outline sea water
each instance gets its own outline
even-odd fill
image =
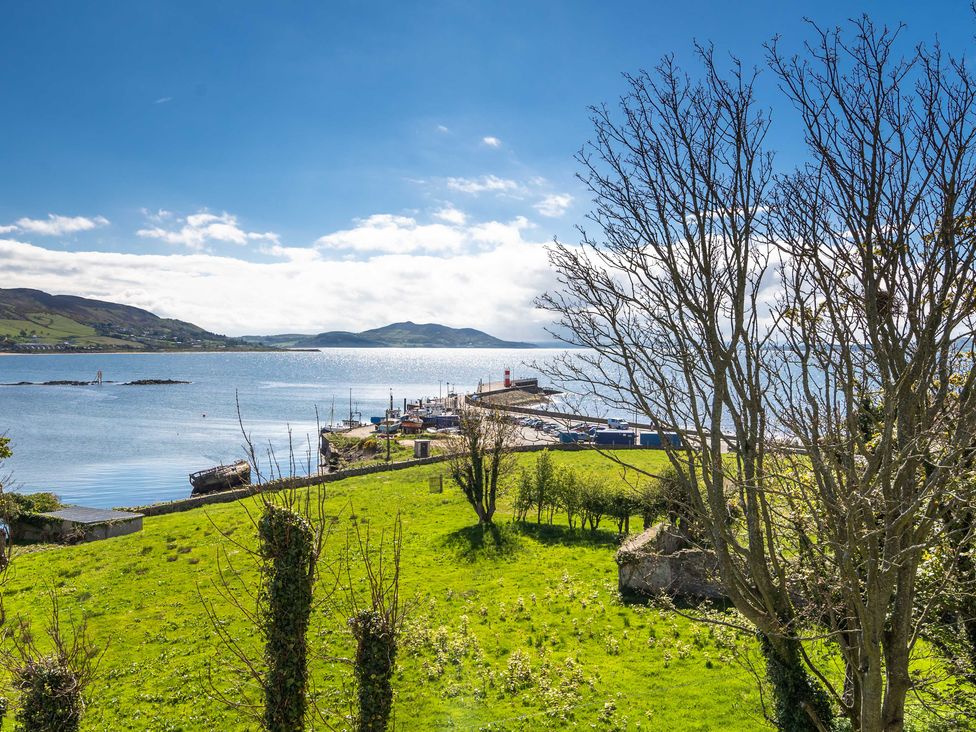
[[[131,506],[189,496],[188,473],[247,457],[237,406],[245,429],[263,461],[272,449],[288,474],[289,439],[301,473],[305,471],[310,444],[314,460],[316,424],[349,417],[351,389],[353,411],[360,412],[364,421],[388,408],[392,390],[395,406],[402,406],[403,400],[473,391],[480,381],[500,382],[507,367],[518,377],[537,376],[531,365],[553,358],[559,350],[473,349],[324,349],[319,351],[202,353],[20,355],[0,356],[0,383],[94,380],[100,370],[106,384],[85,386],[0,386],[0,433],[9,436],[14,455],[0,467],[0,473],[12,475],[15,488],[26,492],[55,491],[65,502],[97,507]],[[124,387],[121,383],[142,379],[172,379],[191,383]]]

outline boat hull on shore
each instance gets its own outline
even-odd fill
[[[191,495],[201,495],[236,488],[250,483],[251,467],[247,461],[239,460],[231,465],[222,465],[193,473],[188,476],[192,487]]]

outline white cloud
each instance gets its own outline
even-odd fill
[[[155,105],[164,104],[169,102],[173,100],[173,99],[174,98],[166,96],[168,97],[161,97],[157,99],[152,103]]]
[[[109,225],[109,220],[102,216],[91,218],[79,216],[73,217],[49,214],[47,219],[40,219],[20,218],[14,224],[0,227],[0,233],[5,233],[13,231],[21,231],[46,236],[58,236],[86,231]]]
[[[499,138],[492,136],[486,136],[482,138],[482,143],[488,146],[494,148],[498,148],[502,146],[502,142]]]
[[[455,227],[444,224],[418,224],[414,218],[387,214],[377,214],[364,219],[356,220],[355,228],[339,231],[319,238],[315,245],[325,251],[343,251],[351,253],[379,253],[402,254],[437,253],[456,253],[461,251],[465,243],[464,233]]]
[[[191,249],[204,250],[209,242],[220,242],[244,245],[251,241],[263,241],[278,244],[279,236],[272,232],[247,232],[239,226],[237,217],[226,212],[218,215],[203,211],[187,216],[178,228],[165,228],[161,224],[174,218],[169,212],[162,210],[155,214],[148,214],[147,218],[157,225],[141,229],[136,232],[139,237],[157,239],[172,244],[185,246]]]
[[[447,179],[447,188],[468,194],[477,195],[485,192],[514,195],[523,193],[523,187],[514,180],[501,178],[494,175],[485,175],[475,178],[451,177]]]
[[[568,194],[550,194],[545,196],[542,200],[535,204],[534,208],[542,215],[548,217],[558,217],[563,215],[571,205],[573,201],[573,197]]]
[[[435,218],[450,224],[459,225],[463,225],[466,221],[466,215],[461,211],[450,205],[434,213]]]
[[[540,339],[548,316],[532,307],[535,296],[555,285],[543,245],[523,238],[528,222],[520,218],[509,223],[483,222],[469,226],[419,223],[413,218],[381,214],[359,221],[353,228],[324,237],[330,244],[373,241],[375,255],[350,259],[345,252],[329,245],[314,248],[284,247],[273,241],[264,250],[281,258],[275,262],[254,262],[199,251],[165,255],[104,252],[63,252],[0,237],[0,261],[4,261],[4,287],[34,287],[50,292],[105,299],[143,307],[162,316],[187,320],[217,332],[232,334],[290,332],[318,332],[331,329],[358,330],[404,319],[478,328],[503,338]],[[437,235],[443,237],[437,250],[428,245]],[[424,241],[409,254],[398,249]]]
[[[442,124],[438,124],[436,127],[436,130],[441,133],[445,133],[445,134],[450,132],[450,129],[446,126]]]

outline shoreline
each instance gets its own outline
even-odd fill
[[[277,353],[319,353],[334,350],[364,351],[399,350],[477,351],[517,351],[521,352],[546,351],[562,351],[571,349],[562,346],[526,348],[483,347],[433,346],[385,346],[381,347],[345,346],[330,346],[321,348],[247,349],[223,350],[168,350],[146,351],[67,351],[21,352],[0,351],[0,357],[9,356],[66,356],[131,355],[226,354]]]
[[[9,356],[73,356],[88,355],[92,356],[107,355],[138,355],[189,354],[223,354],[246,353],[282,353],[294,350],[298,352],[309,352],[295,349],[242,349],[226,350],[222,349],[212,350],[195,350],[173,350],[133,351],[129,350],[111,351],[55,351],[33,352],[22,352],[0,351],[0,357]],[[320,349],[310,349],[315,352]]]

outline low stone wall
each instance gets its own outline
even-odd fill
[[[153,516],[185,511],[208,505],[237,501],[263,492],[305,487],[334,482],[348,478],[445,462],[451,458],[447,455],[437,455],[424,458],[413,459],[389,463],[380,463],[350,468],[330,473],[290,478],[225,491],[135,507],[128,507],[116,509],[140,513],[146,516]],[[550,443],[549,444],[525,445],[512,448],[511,452],[538,452],[546,449],[556,451],[572,451],[593,450],[589,445]],[[639,446],[608,446],[610,450],[645,449]]]
[[[141,513],[146,516],[152,516],[184,511],[208,505],[232,502],[263,492],[305,487],[338,481],[348,478],[443,462],[447,460],[448,456],[439,455],[390,463],[380,463],[355,467],[328,473],[282,479],[235,489],[142,506],[120,509]]]

